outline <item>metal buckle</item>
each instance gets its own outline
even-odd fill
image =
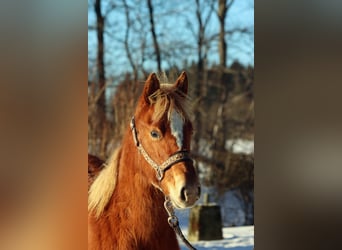
[[[164,175],[164,170],[160,169],[162,168],[157,168],[159,169],[156,169],[156,176],[159,182],[160,181],[163,179]]]

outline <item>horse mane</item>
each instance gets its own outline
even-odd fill
[[[119,148],[114,151],[109,159],[108,163],[104,163],[104,167],[98,175],[92,184],[88,192],[88,212],[92,211],[97,219],[104,210],[110,199],[115,189],[117,181],[118,173],[118,168],[121,149]]]
[[[189,96],[178,89],[174,85],[169,83],[167,78],[165,74],[157,75],[161,84],[159,89],[149,96],[149,100],[151,104],[154,104],[154,113],[152,117],[152,121],[156,122],[160,121],[165,114],[167,114],[167,119],[170,120],[171,114],[174,109],[179,112],[183,120],[190,118],[191,110],[191,104]]]

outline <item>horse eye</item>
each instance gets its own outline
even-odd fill
[[[152,137],[152,138],[156,139],[160,138],[160,135],[158,131],[152,130],[150,133]]]

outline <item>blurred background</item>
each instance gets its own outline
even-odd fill
[[[88,152],[105,160],[116,146],[120,145],[123,134],[135,109],[135,104],[140,94],[146,77],[152,72],[165,72],[171,82],[183,71],[187,72],[189,79],[189,90],[193,105],[194,134],[192,144],[192,152],[196,161],[204,191],[210,193],[210,201],[221,204],[224,226],[254,225],[254,219],[254,54],[254,0],[210,0],[174,1],[148,0],[143,1],[131,0],[88,0]]]

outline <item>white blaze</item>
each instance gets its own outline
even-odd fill
[[[183,129],[184,123],[182,118],[180,114],[173,109],[171,113],[171,117],[170,122],[171,131],[172,135],[176,138],[176,142],[180,150],[182,149],[183,135]]]

